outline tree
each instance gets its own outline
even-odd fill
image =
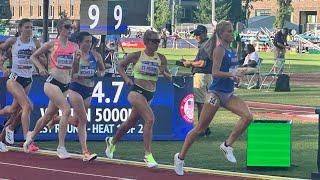
[[[216,21],[218,22],[222,20],[230,20],[231,18],[231,6],[232,0],[227,0],[225,1],[220,1],[216,2],[216,8],[215,12],[216,16]]]
[[[177,3],[175,5],[174,11],[175,10],[174,14],[176,15],[174,15],[175,19],[175,23],[178,24],[176,23],[181,22],[182,12],[182,6]]]
[[[211,0],[199,0],[199,4],[196,11],[194,11],[194,21],[198,23],[206,24],[211,23],[212,13],[211,13],[212,11]]]
[[[276,19],[273,25],[275,26],[273,27],[279,28],[283,28],[284,24],[284,23],[286,16],[289,16],[293,9],[292,5],[291,4],[291,0],[277,0],[278,7]]]
[[[158,30],[161,30],[164,25],[169,21],[170,17],[170,8],[167,0],[158,0],[156,1],[155,2],[154,20],[154,28]]]
[[[9,20],[6,20],[0,19],[0,26],[3,27],[7,26],[9,24]]]
[[[262,1],[260,0],[242,0],[243,7],[243,11],[245,20],[245,24],[248,25],[248,18],[249,20],[251,13],[252,8],[253,10],[253,5],[252,7],[251,2]]]
[[[234,0],[216,0],[215,3],[215,7],[216,21],[225,20],[230,20],[233,22],[244,22],[246,18],[246,13],[245,9],[249,6],[249,2],[254,1],[258,1],[256,0],[244,0],[240,1]],[[199,0],[199,4],[196,11],[194,11],[195,18],[194,19],[195,22],[207,24],[205,23],[211,23],[212,15],[212,4],[211,6],[212,0]],[[242,4],[247,4],[243,7]]]

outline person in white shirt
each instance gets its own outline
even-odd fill
[[[259,63],[259,57],[255,50],[254,46],[252,44],[248,44],[245,49],[247,55],[246,56],[243,65],[240,67],[238,68],[245,69],[245,74],[251,74],[257,72],[257,66]]]

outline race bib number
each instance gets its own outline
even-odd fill
[[[71,69],[73,64],[73,55],[61,55],[57,57],[57,67],[63,69]]]
[[[95,73],[95,70],[91,68],[89,67],[91,66],[81,65],[80,64],[79,72],[79,76],[86,77],[93,77]]]
[[[159,63],[155,62],[145,61],[143,61],[141,62],[140,73],[152,76],[154,76],[158,75]]]

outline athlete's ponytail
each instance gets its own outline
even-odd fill
[[[206,41],[202,47],[207,54],[210,60],[212,60],[213,52],[214,48],[215,49],[217,43],[217,39],[218,40],[216,31],[215,29],[212,35],[209,39],[209,40]]]
[[[222,20],[217,24],[215,29],[213,33],[211,38],[207,41],[205,43],[203,46],[203,47],[205,51],[208,55],[211,60],[213,60],[213,51],[215,48],[217,44],[219,39],[221,39],[223,33],[227,26],[232,26],[232,23],[229,21]]]

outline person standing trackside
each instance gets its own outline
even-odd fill
[[[205,42],[209,39],[207,35],[207,29],[206,27],[202,25],[198,25],[196,29],[190,32],[195,35],[195,37],[198,43],[199,43],[198,47],[199,49],[196,57],[194,61],[183,61],[184,66],[187,67],[192,67],[193,79],[193,87],[195,99],[195,102],[197,106],[198,112],[198,120],[200,120],[200,114],[202,110],[205,99],[206,94],[209,87],[212,81],[212,73],[211,75],[212,67],[212,61],[202,47]],[[209,127],[201,134],[208,136],[211,132]]]
[[[167,29],[165,28],[163,28],[161,32],[161,46],[162,48],[166,48],[167,46],[167,37],[168,39],[167,34]]]
[[[283,28],[276,33],[273,41],[274,45],[274,53],[275,63],[275,67],[274,71],[276,72],[280,71],[282,74],[284,66],[283,65],[285,62],[285,54],[287,42],[288,29],[287,28]],[[280,68],[282,69],[279,69]]]

